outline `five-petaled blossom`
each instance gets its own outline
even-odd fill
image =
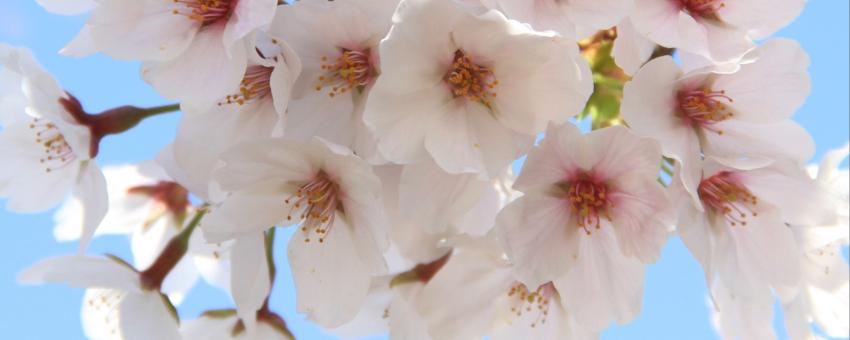
[[[667,193],[656,180],[660,169],[661,153],[659,144],[651,139],[638,137],[622,126],[609,127],[583,135],[571,124],[556,125],[551,124],[540,145],[531,152],[513,188],[525,194],[501,211],[497,223],[518,278],[527,287],[538,287],[552,281],[567,310],[580,311],[573,315],[577,322],[589,331],[599,331],[615,319],[621,323],[632,320],[639,312],[645,263],[655,261],[673,223]]]
[[[814,153],[814,143],[807,131],[789,119],[808,96],[810,85],[807,69],[810,59],[794,41],[777,39],[768,42],[751,53],[748,62],[741,64],[738,70],[731,73],[702,69],[683,74],[671,57],[660,57],[646,64],[625,87],[621,115],[635,133],[657,139],[661,144],[665,155],[675,159],[682,168],[681,178],[687,191],[696,199],[702,161],[703,157],[723,158],[724,163],[740,166],[749,166],[777,159],[791,159],[802,165]]]
[[[403,164],[417,163],[432,157],[445,171],[452,173],[478,173],[485,177],[494,177],[500,174],[509,163],[530,147],[535,134],[543,131],[548,121],[562,121],[580,112],[592,89],[588,66],[579,56],[577,46],[573,41],[547,33],[534,32],[526,25],[507,19],[496,10],[474,15],[451,0],[406,0],[401,2],[393,18],[393,28],[379,47],[381,74],[373,87],[366,105],[364,119],[378,140],[378,149],[387,160]]]
[[[306,143],[277,139],[259,139],[237,145],[223,156],[224,165],[215,176],[223,189],[232,193],[209,216],[201,225],[208,241],[221,241],[274,226],[297,226],[302,231],[291,238],[288,248],[289,259],[296,286],[299,309],[322,326],[331,327],[339,325],[353,318],[367,295],[371,277],[384,274],[387,268],[382,255],[388,244],[385,221],[380,199],[381,184],[369,165],[345,148],[316,139]]]
[[[5,162],[0,173],[0,197],[7,198],[7,210],[29,213],[45,211],[55,206],[70,194],[83,204],[83,212],[78,220],[72,222],[83,226],[80,241],[80,250],[84,250],[107,211],[108,205],[106,182],[94,159],[97,149],[90,128],[78,121],[69,109],[77,101],[63,90],[55,79],[39,66],[28,50],[0,44],[0,61],[3,67],[0,71],[0,123],[4,129],[0,133],[0,156]]]

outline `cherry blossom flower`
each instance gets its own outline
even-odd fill
[[[638,32],[660,45],[702,55],[717,62],[724,62],[741,58],[753,45],[752,39],[764,39],[786,25],[799,15],[804,6],[804,0],[757,0],[737,1],[715,0],[636,0],[635,9],[630,18]]]
[[[19,274],[18,281],[25,284],[64,283],[77,288],[87,288],[82,310],[84,331],[89,338],[134,340],[139,339],[181,339],[178,329],[178,320],[173,308],[160,292],[142,288],[139,273],[118,260],[97,257],[79,256],[61,256],[43,260]]]
[[[632,0],[607,0],[603,1],[595,0],[534,0],[530,1],[522,0],[493,0],[497,8],[503,12],[508,18],[531,24],[537,30],[553,30],[566,37],[573,39],[581,39],[589,36],[600,30],[609,28],[615,25],[632,11],[634,4]]]
[[[220,155],[230,147],[248,139],[262,137],[269,137],[281,134],[279,126],[289,102],[292,87],[301,70],[301,64],[294,52],[285,44],[280,43],[264,49],[265,53],[258,50],[251,52],[249,65],[240,84],[232,88],[228,95],[220,97],[217,103],[181,104],[183,114],[173,146],[175,165],[186,175],[181,182],[194,194],[210,202],[219,202],[224,194],[211,179],[214,170],[221,165],[219,159]]]
[[[280,139],[260,139],[238,145],[222,157],[226,165],[218,171],[216,177],[223,188],[232,194],[213,210],[202,226],[206,239],[215,242],[237,237],[278,225],[283,226],[298,225],[301,231],[291,239],[288,247],[290,263],[295,281],[299,309],[322,326],[329,327],[338,326],[354,317],[368,292],[371,277],[383,274],[387,269],[382,254],[387,246],[385,218],[380,207],[380,182],[367,164],[346,149],[317,139],[308,144]],[[232,259],[233,267],[248,265]]]
[[[271,23],[277,4],[277,0],[195,0],[167,1],[153,0],[133,1],[110,0],[98,1],[86,23],[76,37],[61,52],[66,55],[83,56],[99,51],[117,59],[146,61],[141,70],[143,78],[166,97],[197,102],[211,102],[224,95],[241,81],[247,65],[248,55],[253,47],[253,36],[256,30]]]
[[[576,321],[589,331],[599,331],[615,319],[620,323],[628,322],[636,316],[639,310],[645,263],[654,261],[659,255],[673,221],[666,192],[656,179],[660,170],[660,146],[651,139],[637,137],[621,126],[613,126],[582,135],[574,125],[550,125],[540,146],[532,150],[514,186],[525,195],[510,204],[499,214],[497,227],[507,247],[507,253],[513,262],[518,279],[527,287],[538,287],[552,282],[559,293],[566,310],[582,311],[574,315]]]
[[[285,137],[303,141],[307,141],[316,136],[337,144],[350,147],[360,156],[369,159],[374,150],[373,137],[362,121],[363,109],[371,88],[379,75],[379,43],[389,31],[393,12],[398,4],[399,0],[379,0],[354,2],[314,1],[297,2],[290,6],[281,7],[277,12],[269,33],[288,43],[302,58],[304,72],[296,84],[293,100],[286,115]]]
[[[546,33],[538,33],[515,21],[507,20],[497,10],[475,15],[450,0],[405,0],[400,5],[393,19],[393,28],[379,47],[381,74],[373,87],[366,105],[364,120],[378,140],[378,149],[385,158],[393,163],[412,164],[431,158],[449,173],[478,173],[485,177],[494,177],[531,145],[534,135],[542,131],[548,121],[562,121],[580,112],[592,89],[589,69],[578,53],[577,46],[571,41]]]
[[[789,119],[802,104],[809,93],[810,85],[807,69],[810,60],[794,41],[776,39],[768,42],[751,53],[752,62],[740,65],[740,69],[733,73],[713,72],[709,69],[682,74],[671,57],[657,58],[646,64],[625,87],[621,110],[622,116],[635,133],[660,140],[665,156],[676,159],[682,168],[682,178],[686,189],[696,201],[702,155],[723,159],[725,163],[741,166],[778,159],[792,159],[801,164],[810,158],[814,150],[813,140],[803,128]]]
[[[251,333],[247,332],[244,325],[237,316],[235,310],[216,310],[204,312],[201,316],[196,319],[182,322],[180,328],[180,332],[183,340],[233,340],[242,339],[247,340],[251,339],[258,340],[288,340],[293,339],[282,319],[277,314],[269,312],[264,312],[261,314],[255,331]]]
[[[82,225],[84,231],[81,235],[79,250],[83,251],[106,212],[108,203],[105,179],[94,159],[96,148],[90,128],[78,121],[68,109],[67,103],[77,101],[64,92],[55,79],[39,66],[28,50],[0,44],[0,61],[4,65],[0,72],[0,82],[5,90],[0,95],[0,124],[4,125],[0,137],[0,156],[8,166],[3,166],[0,172],[0,197],[8,199],[6,206],[11,211],[29,213],[40,212],[52,208],[70,194],[84,204],[83,214],[74,223]]]

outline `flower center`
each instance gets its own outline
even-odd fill
[[[683,9],[685,10],[693,16],[711,19],[717,19],[717,12],[726,5],[723,0],[678,0]]]
[[[324,238],[331,230],[335,217],[336,211],[342,209],[339,192],[339,186],[328,178],[328,176],[322,170],[316,176],[298,189],[295,194],[286,199],[285,203],[291,206],[289,214],[287,216],[287,220],[292,221],[293,215],[298,216],[302,222],[301,230],[306,234],[305,238],[305,242],[309,242],[311,232],[317,236],[320,243],[324,242]]]
[[[517,281],[508,292],[508,296],[511,300],[511,313],[519,317],[526,313],[537,313],[530,326],[535,328],[537,324],[545,324],[549,311],[550,301],[557,291],[551,281],[540,286],[534,291],[529,291],[525,285]]]
[[[41,118],[35,118],[29,126],[31,130],[35,131],[36,143],[40,144],[44,149],[44,153],[39,162],[44,166],[46,172],[51,172],[57,170],[66,166],[76,159],[76,155],[59,130],[53,123]]]
[[[187,209],[191,206],[188,196],[188,191],[177,183],[169,181],[160,181],[152,185],[144,185],[131,187],[127,189],[127,194],[138,194],[147,196],[154,201],[157,205],[149,214],[144,223],[143,228],[148,228],[160,217],[166,212],[170,213],[181,224],[186,215]]]
[[[329,58],[324,55],[321,59],[322,63],[321,68],[323,72],[318,78],[318,82],[315,86],[315,91],[322,91],[323,88],[331,88],[327,95],[332,98],[356,89],[362,91],[373,80],[377,73],[373,67],[370,58],[370,49],[361,50],[363,51],[343,49],[339,57],[333,62],[329,62]]]
[[[609,188],[603,183],[599,183],[586,176],[581,176],[578,180],[565,182],[561,187],[566,190],[570,209],[577,221],[578,226],[584,229],[587,234],[591,234],[590,226],[592,226],[596,229],[600,229],[601,217],[611,221],[610,212],[615,206],[609,194]]]
[[[723,131],[713,126],[717,123],[733,117],[733,113],[724,102],[732,103],[733,99],[726,95],[724,90],[717,91],[706,88],[690,90],[686,89],[680,90],[677,94],[679,113],[687,124],[693,127],[699,127],[716,133],[722,135]]]
[[[698,194],[703,204],[713,211],[716,214],[722,214],[724,218],[732,226],[740,225],[745,226],[748,216],[756,217],[759,215],[753,209],[758,202],[757,197],[735,179],[730,172],[722,171],[706,179],[702,180],[698,187]]]
[[[271,93],[270,78],[274,68],[257,65],[248,67],[240,85],[239,93],[235,94],[227,95],[223,101],[218,103],[219,106],[227,104],[236,104],[241,105],[268,97]]]
[[[227,20],[230,16],[238,0],[171,0],[176,4],[183,6],[172,10],[172,14],[185,16],[192,20],[199,22],[203,27],[217,22],[222,19]]]
[[[453,62],[449,71],[444,75],[443,79],[449,86],[452,93],[455,98],[464,97],[470,100],[476,101],[490,108],[490,100],[498,96],[494,90],[498,83],[492,70],[486,67],[475,64],[471,56],[465,54],[462,50],[458,49],[455,53]]]

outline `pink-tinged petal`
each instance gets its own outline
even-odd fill
[[[754,42],[743,32],[740,29],[726,25],[714,23],[710,21],[703,21],[702,26],[705,30],[710,57],[715,63],[734,62],[742,57],[755,46]]]
[[[35,0],[38,4],[51,13],[62,15],[79,15],[92,9],[98,4],[93,0]]]
[[[378,140],[378,150],[387,160],[402,164],[410,164],[425,160],[429,155],[424,145],[426,140],[427,132],[437,126],[440,117],[439,113],[445,111],[450,104],[448,92],[435,80],[433,88],[401,95],[390,94],[390,88],[385,89],[379,80],[370,93],[363,116],[364,122]]]
[[[646,264],[656,261],[668,237],[669,231],[674,224],[674,213],[669,199],[663,187],[651,179],[631,179],[632,184],[620,191],[611,194],[611,199],[616,205],[613,209],[613,220],[620,250],[626,256],[636,257]]]
[[[354,111],[354,103],[349,96],[329,97],[326,93],[314,91],[290,102],[288,110],[285,115],[285,127],[283,137],[295,140],[308,142],[315,136],[340,145],[348,146],[353,144],[357,116]]]
[[[97,52],[98,48],[91,34],[91,26],[87,25],[84,25],[75,37],[59,51],[60,55],[75,57],[83,57],[88,56]]]
[[[661,155],[661,148],[658,142],[650,138],[642,138],[637,136],[624,126],[617,125],[593,131],[585,136],[586,141],[585,148],[592,167],[592,172],[597,179],[608,181],[616,181],[622,177],[627,177],[637,180],[651,180],[657,178],[660,171]]]
[[[519,176],[513,185],[513,189],[526,192],[542,188],[547,188],[564,180],[575,171],[583,167],[582,147],[577,147],[585,143],[581,134],[576,126],[570,123],[556,124],[552,123],[548,126],[545,136],[540,145],[529,152],[528,157]]]
[[[434,339],[469,339],[482,337],[492,325],[497,311],[493,308],[497,298],[507,295],[514,281],[509,267],[504,265],[499,258],[495,258],[484,252],[471,250],[454,254],[446,264],[429,282],[415,301],[419,313],[429,323],[429,332]]]
[[[820,225],[831,213],[834,208],[829,203],[829,196],[795,164],[777,162],[772,167],[737,173],[743,185],[757,197],[759,201],[777,207],[781,216],[781,221],[797,225]]]
[[[712,125],[717,129],[722,131],[722,135],[712,132],[706,131],[705,138],[704,153],[709,156],[724,160],[723,163],[735,167],[737,161],[750,162],[754,159],[759,158],[766,160],[791,160],[799,164],[803,164],[813,157],[815,149],[814,141],[806,129],[795,122],[788,120],[771,123],[752,123],[731,119]]]
[[[205,239],[211,242],[218,242],[235,238],[271,227],[280,223],[292,224],[298,221],[285,219],[291,207],[285,204],[286,194],[278,188],[276,183],[258,183],[256,186],[232,193],[220,206],[214,207],[201,224]]]
[[[278,138],[260,138],[240,143],[221,155],[221,159],[225,162],[226,166],[216,171],[213,177],[225,190],[233,190],[252,185],[270,178],[279,178],[283,182],[291,181],[296,182],[308,180],[314,175],[319,165],[313,154],[314,149],[301,143]]]
[[[802,12],[805,4],[805,0],[752,0],[748,1],[738,1],[725,3],[718,11],[718,16],[725,22],[741,28],[753,39],[762,39],[769,36],[792,21]]]
[[[639,314],[641,307],[641,300],[644,282],[644,265],[636,259],[622,255],[618,249],[616,236],[609,225],[603,225],[601,229],[595,229],[592,235],[580,234],[575,249],[576,255],[575,264],[569,272],[553,281],[567,310],[581,311],[573,314],[578,324],[589,330],[602,330],[614,321],[622,325],[632,320]]]
[[[97,49],[114,58],[126,60],[151,60],[164,61],[178,57],[192,42],[198,31],[198,23],[183,15],[177,15],[173,13],[174,3],[169,1],[147,0],[137,1],[100,1],[87,21],[86,26]]]
[[[256,313],[262,306],[271,289],[271,285],[266,254],[264,232],[256,231],[245,235],[236,239],[231,250],[231,273],[230,292],[236,305],[237,313],[249,332],[255,327]]]
[[[246,43],[238,43],[230,47],[225,47],[220,40],[223,29],[221,25],[213,25],[200,30],[191,43],[179,57],[166,61],[145,63],[142,67],[142,78],[151,85],[162,95],[168,98],[180,100],[191,103],[211,103],[223,98],[242,81],[247,65],[247,55],[248,47]]]
[[[470,173],[486,173],[479,136],[475,135],[472,129],[471,115],[488,115],[477,107],[482,105],[475,103],[458,103],[447,107],[446,111],[434,114],[439,115],[439,119],[435,126],[425,135],[425,147],[432,156],[435,162],[448,172],[453,174]],[[508,164],[510,160],[505,160],[504,165]]]
[[[745,293],[735,291],[731,288],[726,287],[718,280],[711,288],[711,293],[715,298],[716,306],[713,321],[715,328],[723,339],[740,339],[767,340],[776,339],[773,324],[773,299],[768,289],[752,290]]]
[[[617,36],[612,51],[612,55],[616,63],[626,74],[633,75],[647,62],[655,49],[655,45],[653,42],[642,35],[636,30],[630,19],[626,18],[617,25]]]
[[[733,109],[737,119],[760,123],[777,121],[791,117],[804,102],[810,91],[811,84],[807,69],[810,63],[809,58],[797,42],[785,39],[774,39],[766,43],[753,52],[758,55],[754,62],[742,65],[739,71],[731,74],[719,75],[712,85],[712,90],[723,90],[727,96],[734,101],[729,104]]]
[[[78,254],[83,254],[101,222],[106,215],[109,208],[109,202],[105,177],[98,167],[94,160],[90,160],[81,165],[81,169],[77,183],[72,190],[72,193],[75,198],[83,203],[82,230],[79,241],[78,250]]]
[[[178,330],[178,321],[176,317],[166,304],[165,297],[157,292],[146,292],[141,294],[135,294],[131,293],[126,296],[120,304],[119,308],[120,320],[120,328],[121,334],[125,340],[144,340],[148,339],[177,340],[181,340],[182,338]]]
[[[518,279],[530,287],[536,287],[560,277],[567,273],[580,256],[578,244],[585,233],[576,223],[570,212],[569,203],[566,198],[551,197],[543,194],[529,194],[518,199],[503,209],[497,217],[497,227],[507,246],[506,252],[516,265],[515,269]]]
[[[635,6],[635,12],[631,15],[630,19],[639,33],[662,46],[681,49],[691,52],[706,55],[708,54],[705,29],[688,14],[681,10],[674,1],[664,0],[637,0]]]
[[[671,153],[672,149],[682,144],[683,133],[677,130],[689,129],[675,113],[677,109],[677,80],[682,74],[673,59],[667,56],[654,59],[643,66],[625,86],[621,109],[621,115],[635,133],[642,136],[652,137],[660,141],[665,154],[674,157],[683,158],[684,155]]]
[[[77,256],[59,256],[43,260],[20,272],[17,277],[18,283],[26,284],[63,283],[76,288],[110,288],[133,293],[141,292],[139,274],[132,269],[111,259],[97,257]]]
[[[370,287],[369,269],[363,262],[352,240],[352,226],[348,224],[344,217],[339,215],[335,218],[333,228],[324,236],[324,240],[321,244],[314,238],[308,242],[299,234],[295,234],[290,240],[288,250],[290,264],[296,288],[298,311],[306,314],[308,318],[324,327],[332,328],[343,324],[354,318],[364,302]]]
[[[445,232],[452,220],[460,216],[473,207],[485,190],[490,184],[486,181],[478,180],[475,174],[447,174],[438,166],[432,162],[404,166],[399,182],[398,193],[399,200],[398,207],[402,218],[416,223],[424,227],[426,231],[434,233]]]
[[[244,38],[259,28],[269,24],[274,16],[277,5],[277,0],[239,0],[232,11],[231,16],[227,19],[227,23],[221,37],[223,45],[227,48],[231,47],[239,40]]]
[[[277,61],[276,65],[271,75],[269,83],[275,110],[278,114],[283,115],[286,111],[291,99],[294,90],[295,82],[301,74],[302,70],[302,63],[296,52],[287,43],[280,43],[281,53],[278,57],[283,59]]]
[[[572,19],[579,27],[583,27],[595,31],[609,28],[615,25],[632,12],[634,5],[634,1],[630,0],[575,0],[560,4],[564,7],[564,13]]]
[[[712,254],[716,246],[716,233],[712,228],[704,211],[697,209],[689,199],[679,199],[676,204],[679,213],[679,217],[677,225],[677,232],[682,241],[694,257],[700,264],[704,272],[706,283],[712,282],[714,274],[714,265],[712,262]],[[687,194],[682,190],[679,196]]]

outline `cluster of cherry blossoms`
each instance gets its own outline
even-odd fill
[[[13,165],[0,168],[0,194],[9,210],[28,214],[56,208],[56,240],[79,240],[79,253],[42,260],[18,275],[21,283],[62,283],[86,289],[81,314],[85,335],[95,339],[280,339],[294,338],[269,300],[276,273],[272,251],[287,251],[299,311],[332,335],[353,337],[387,333],[394,339],[596,339],[606,327],[633,321],[641,311],[645,267],[656,261],[669,237],[680,236],[703,269],[717,328],[724,339],[772,339],[775,301],[780,302],[791,339],[811,340],[821,335],[848,337],[849,266],[840,252],[848,243],[848,174],[837,169],[849,147],[829,153],[815,173],[805,169],[816,149],[808,132],[790,119],[810,93],[809,58],[795,41],[768,38],[802,12],[805,0],[302,0],[291,3],[275,0],[36,0],[49,11],[67,15],[89,13],[86,23],[61,54],[78,57],[100,52],[116,59],[142,61],[141,77],[162,95],[180,104],[152,108],[120,107],[93,115],[37,63],[27,49],[0,45],[0,154]],[[175,138],[156,158],[131,165],[99,167],[96,160],[103,137],[128,130],[147,117],[180,110],[182,114]],[[183,298],[199,279],[231,294],[232,309],[211,310],[191,320],[181,320],[177,312]],[[129,234],[133,259],[85,254],[92,237],[105,234]],[[275,228],[298,228],[287,245],[273,244]],[[591,120],[592,132],[580,132],[575,120]],[[517,176],[510,165],[527,154]]]

